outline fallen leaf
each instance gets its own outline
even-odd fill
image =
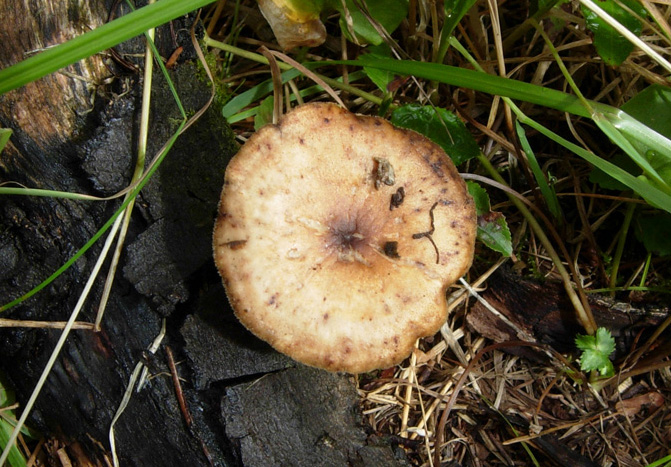
[[[616,403],[615,408],[617,411],[629,417],[634,416],[646,408],[650,411],[658,408],[664,404],[664,398],[658,391],[653,391],[648,393],[633,397]]]

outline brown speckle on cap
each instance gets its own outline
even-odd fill
[[[233,250],[235,250],[243,248],[246,244],[247,240],[233,240],[235,241],[230,241],[223,244],[225,246]]]

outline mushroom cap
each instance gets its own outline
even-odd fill
[[[397,128],[381,118],[355,115],[331,103],[304,104],[285,115],[277,125],[267,125],[251,136],[227,167],[213,242],[215,260],[235,315],[252,333],[299,362],[328,370],[358,373],[396,365],[411,353],[416,339],[435,333],[447,319],[446,289],[466,272],[472,263],[476,233],[475,205],[453,163],[440,147],[414,131]]]

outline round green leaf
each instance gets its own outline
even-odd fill
[[[478,217],[477,238],[489,248],[502,254],[508,257],[512,255],[512,247],[511,234],[503,214],[491,211],[489,197],[485,190],[478,183],[467,181],[467,188],[474,200],[476,207],[476,212]]]
[[[391,118],[392,123],[401,127],[411,129],[426,136],[444,149],[456,166],[476,156],[481,152],[479,147],[461,120],[452,113],[444,109],[416,104],[410,104],[399,108],[394,111]]]
[[[586,20],[587,28],[594,34],[594,45],[598,53],[607,64],[613,66],[618,66],[625,60],[632,51],[635,46],[588,8],[581,7]],[[633,0],[604,0],[599,2],[598,6],[637,36],[641,34],[642,26],[640,21],[621,6],[622,3],[642,17],[648,16],[646,10],[637,2]]]

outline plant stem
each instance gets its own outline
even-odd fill
[[[641,277],[640,286],[642,288],[644,288],[650,266],[652,257],[652,253],[648,252],[644,269]]]
[[[610,276],[609,287],[612,289],[609,296],[614,297],[615,293],[615,288],[617,284],[617,278],[619,267],[626,242],[627,235],[633,216],[636,206],[634,203],[628,203],[618,241],[613,259],[613,264]]]
[[[585,107],[590,113],[594,113],[594,110],[587,99],[584,96],[570,74],[559,54],[552,41],[537,21],[531,18],[530,23],[533,27],[535,27],[544,40],[545,43],[553,56],[563,75],[572,90]]]
[[[245,50],[213,39],[206,35],[203,39],[204,45],[220,49],[232,54],[245,58],[249,60],[268,65],[269,63],[268,59],[262,55]],[[330,86],[363,98],[377,105],[381,105],[383,101],[382,98],[340,81],[315,73],[316,77],[317,76]],[[321,65],[330,65],[334,62],[308,62],[303,64],[307,69]],[[292,65],[279,61],[278,65],[281,70],[286,71],[293,69]]]
[[[0,187],[0,195],[13,195],[34,196],[38,196],[54,198],[60,198],[87,201],[103,201],[107,199],[84,194],[41,189],[37,189],[24,187]]]
[[[533,230],[546,250],[561,277],[568,296],[576,311],[578,319],[588,334],[593,335],[596,331],[597,327],[589,305],[583,293],[579,293],[573,288],[570,275],[564,266],[560,258],[546,234],[536,219],[522,202],[517,198],[507,192],[509,198],[526,219]],[[481,153],[477,158],[490,175],[494,179],[501,184],[507,186],[505,181],[493,166],[489,160]],[[567,252],[563,252],[567,257],[567,261],[570,262]]]
[[[130,183],[136,183],[142,176],[145,164],[147,143],[149,127],[149,120],[153,71],[153,62],[154,58],[150,44],[154,39],[156,29],[152,28],[146,32],[147,42],[145,53],[145,60],[141,115],[138,142],[138,153],[134,172]],[[135,201],[135,196],[130,201],[126,208],[109,269],[100,301],[94,326],[95,331],[100,331],[101,322],[109,297],[123,246],[128,229]],[[155,0],[150,0],[151,5]]]

